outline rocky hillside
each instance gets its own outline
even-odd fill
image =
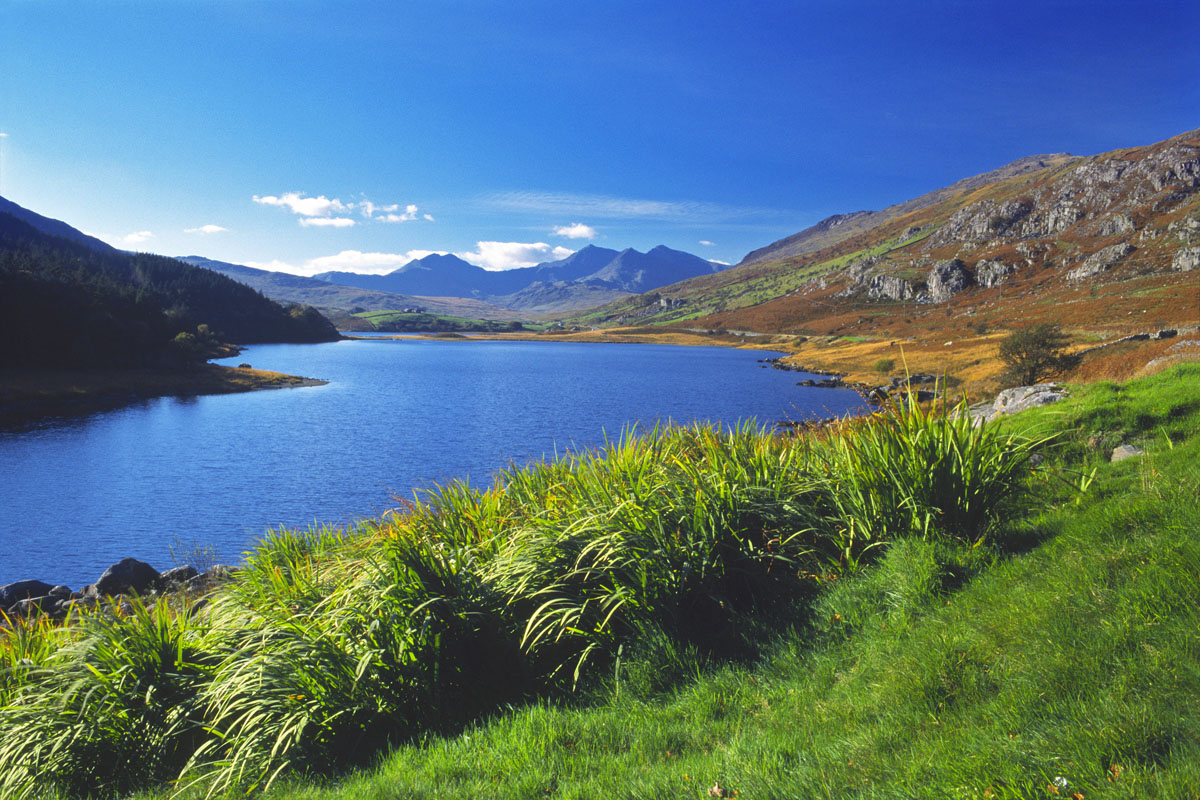
[[[738,267],[610,305],[580,320],[591,324],[670,323],[756,332],[890,336],[955,325],[980,329],[1006,327],[1021,321],[1055,321],[1085,329],[1124,330],[1200,323],[1196,268],[1200,267],[1200,130],[1153,145],[1120,150],[1089,157],[1035,156],[880,212],[862,212],[835,218],[750,254]]]
[[[751,252],[739,264],[749,264],[796,256],[819,251],[902,216],[928,208],[946,200],[989,184],[1079,160],[1066,152],[1025,157],[992,171],[961,180],[953,184],[880,211],[862,211],[832,216],[798,233]]]

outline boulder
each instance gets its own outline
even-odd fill
[[[24,580],[0,586],[0,609],[8,609],[21,600],[37,597],[42,597],[50,594],[54,587],[42,581],[34,580]]]
[[[90,588],[88,594],[92,596],[107,596],[131,593],[142,594],[152,587],[158,578],[160,572],[147,563],[133,558],[126,558],[109,567]]]
[[[164,571],[158,575],[155,583],[158,587],[170,589],[187,582],[199,574],[197,570],[191,565],[184,565]]]
[[[26,598],[20,600],[11,607],[10,611],[14,617],[19,616],[28,616],[41,613],[52,614],[57,611],[58,602],[55,598],[48,596]]]
[[[936,263],[927,275],[927,284],[931,299],[935,302],[946,302],[954,295],[974,284],[974,279],[966,269],[964,263],[958,259]]]
[[[990,420],[1000,416],[1016,413],[1031,407],[1053,403],[1064,398],[1068,395],[1061,385],[1054,383],[1044,383],[1035,385],[1016,387],[1000,392],[990,406],[985,404],[971,408],[972,417],[978,420]]]
[[[1127,444],[1122,444],[1114,449],[1111,454],[1110,462],[1118,462],[1133,457],[1143,455],[1145,451],[1141,448],[1135,445]]]

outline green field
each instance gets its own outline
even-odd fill
[[[900,407],[879,418],[802,436],[686,429],[655,431],[562,462],[508,471],[487,492],[454,485],[354,531],[279,532],[252,556],[234,584],[190,618],[165,601],[124,615],[93,614],[65,628],[14,625],[0,650],[0,794],[6,797],[112,795],[147,787],[146,797],[230,795],[274,781],[268,796],[294,798],[707,798],[864,798],[1195,797],[1200,783],[1200,500],[1200,365],[1186,365],[1136,382],[1072,387],[1072,399],[977,429],[962,417]],[[1147,453],[1112,465],[1108,453],[1120,443],[1138,443]]]
[[[470,318],[424,312],[410,312],[386,310],[357,313],[352,316],[369,322],[377,331],[398,332],[515,332],[531,330],[528,324],[512,321],[501,321]]]

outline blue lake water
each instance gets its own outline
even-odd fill
[[[164,569],[174,565],[170,548],[212,547],[222,561],[234,562],[269,528],[345,522],[379,513],[417,490],[460,477],[484,486],[498,468],[604,443],[632,423],[709,421],[729,425],[752,417],[765,426],[784,419],[839,415],[861,405],[853,391],[796,387],[803,374],[763,368],[756,360],[772,354],[745,350],[629,344],[406,340],[255,346],[225,361],[329,380],[327,386],[190,398],[161,398],[74,420],[55,421],[24,431],[0,435],[0,584],[30,577],[77,587],[94,581],[106,566],[130,555]]]

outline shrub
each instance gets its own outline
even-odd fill
[[[1065,372],[1077,365],[1080,358],[1065,354],[1068,338],[1056,323],[1043,323],[1014,331],[999,346],[999,357],[1006,366],[1005,378],[1014,385],[1030,385]]]

